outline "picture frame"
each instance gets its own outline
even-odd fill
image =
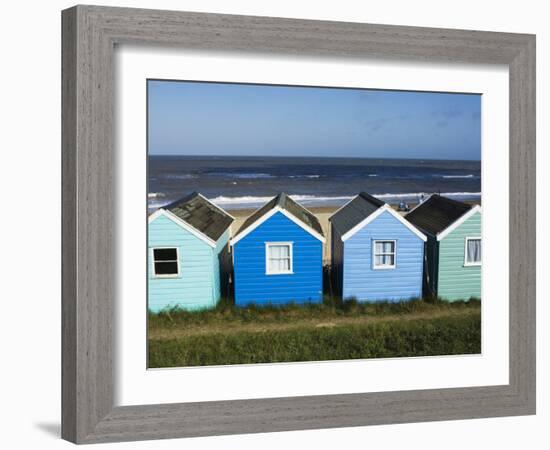
[[[77,6],[62,11],[62,438],[77,443],[88,443],[267,432],[534,414],[536,409],[535,348],[535,137],[535,35],[290,19],[90,6]],[[421,61],[442,61],[481,64],[503,64],[509,67],[510,179],[509,384],[504,385],[401,391],[130,406],[114,406],[113,359],[115,261],[113,248],[116,241],[113,213],[116,203],[114,171],[114,49],[117,44],[136,44],[178,47],[200,51],[217,50],[355,58],[375,57]]]

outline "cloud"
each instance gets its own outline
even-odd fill
[[[390,123],[398,120],[401,121],[410,119],[412,117],[411,114],[406,113],[402,113],[396,116],[386,117],[381,117],[364,122],[366,127],[371,131],[375,132],[383,128]]]
[[[432,116],[444,119],[448,119],[447,120],[459,117],[463,115],[463,111],[462,111],[455,107],[451,107],[449,108],[438,109],[433,111],[432,112]]]
[[[384,127],[384,126],[392,119],[384,117],[366,121],[365,125],[370,131],[374,132],[378,131]]]

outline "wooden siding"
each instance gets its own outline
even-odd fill
[[[229,227],[219,239],[214,250],[214,257],[212,258],[213,266],[213,277],[214,281],[213,286],[213,298],[216,305],[221,297],[227,295],[227,288],[229,281],[230,262],[228,260],[228,242],[230,235]]]
[[[249,304],[274,304],[318,302],[322,301],[322,242],[317,239],[279,212],[278,212],[241,240],[235,244],[233,249],[234,257],[235,304],[242,306]],[[284,242],[293,242],[293,274],[266,275],[265,248],[265,242]]]
[[[384,212],[346,241],[344,243],[343,298],[355,298],[361,301],[400,301],[422,296],[422,279],[424,242],[403,224],[389,213]],[[396,267],[392,269],[373,269],[372,258],[372,240],[396,240]]]
[[[456,229],[439,242],[439,263],[438,286],[438,295],[442,298],[451,301],[463,299],[466,300],[472,297],[481,298],[481,266],[464,266],[464,259],[465,241],[466,237],[472,237],[481,236],[481,214],[478,212],[468,219]]]
[[[209,245],[175,223],[165,216],[160,216],[149,224],[148,235],[148,310],[155,312],[176,306],[189,310],[208,308],[215,305],[214,291],[220,289],[214,287],[213,267],[214,251]],[[153,271],[151,249],[155,247],[177,247],[179,251],[179,276],[175,278],[154,278]]]
[[[425,245],[425,254],[423,276],[424,280],[423,289],[423,294],[426,296],[437,295],[439,252],[439,242],[433,235],[428,235],[428,239]]]
[[[342,297],[343,278],[344,245],[341,239],[341,235],[336,227],[331,223],[331,275],[333,286],[333,292],[332,294],[338,297]]]

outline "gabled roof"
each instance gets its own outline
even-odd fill
[[[386,203],[376,198],[365,192],[361,192],[355,197],[332,215],[329,219],[333,225],[337,228],[341,235],[343,235],[360,223],[365,219],[376,211]]]
[[[425,232],[435,236],[445,230],[472,209],[471,205],[455,200],[444,197],[437,194],[433,194],[429,198],[409,212],[406,216],[406,219]]]
[[[217,241],[232,223],[235,219],[226,212],[211,202],[205,197],[198,192],[194,192],[163,207],[160,210],[168,211],[172,215],[189,225],[212,241]]]
[[[292,220],[308,232],[320,240],[324,241],[324,234],[320,223],[316,216],[308,210],[293,200],[285,193],[280,193],[248,217],[244,222],[232,240],[232,245],[241,239],[274,214],[279,211]]]
[[[334,213],[329,219],[330,221],[340,234],[342,241],[345,241],[351,237],[357,232],[384,212],[388,212],[422,240],[426,241],[427,237],[407,221],[389,205],[365,192],[361,192],[354,198]]]

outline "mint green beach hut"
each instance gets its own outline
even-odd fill
[[[199,193],[195,192],[187,196],[159,209],[149,216],[148,225],[148,310],[155,312],[176,307],[187,310],[197,310],[215,307],[227,288],[230,270],[230,259],[228,243],[230,236],[230,227],[234,218]]]
[[[406,219],[422,231],[428,238],[425,250],[425,261],[423,279],[424,295],[437,295],[441,298],[449,301],[466,300],[472,297],[481,298],[481,266],[482,262],[481,209],[480,205],[471,205],[438,195],[432,195],[428,199],[412,210],[406,215]]]

